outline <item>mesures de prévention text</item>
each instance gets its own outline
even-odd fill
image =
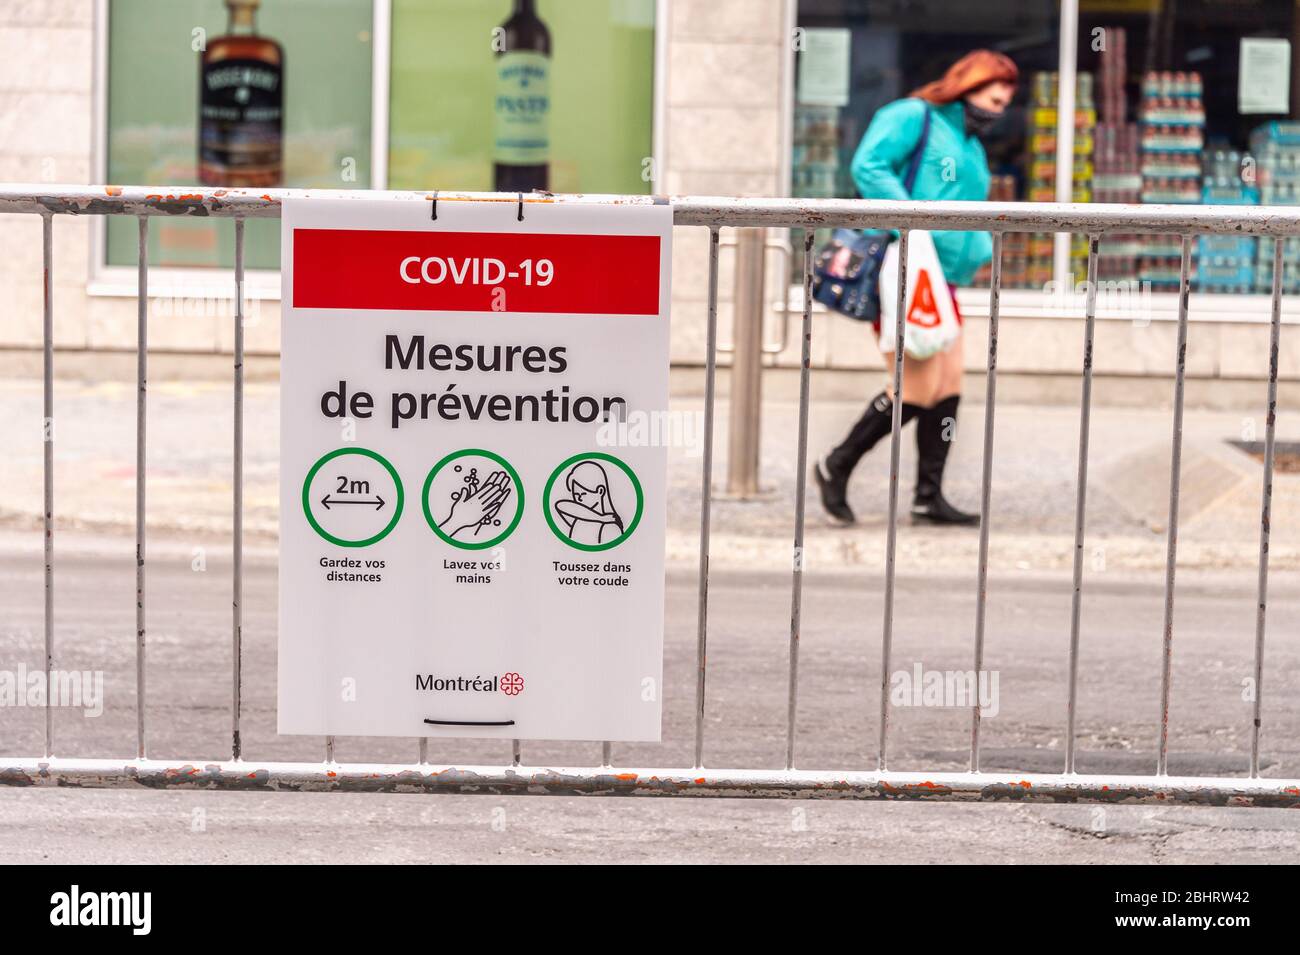
[[[410,420],[476,421],[583,422],[626,420],[627,403],[623,395],[597,396],[571,393],[570,386],[551,387],[540,393],[510,392],[475,394],[458,389],[457,382],[449,382],[438,390],[417,392],[395,391],[389,395],[390,428],[396,429]],[[404,344],[401,335],[387,334],[384,346],[384,368],[442,373],[467,372],[522,372],[535,375],[562,374],[570,368],[565,346],[518,345],[426,343],[423,335],[410,335]],[[330,418],[372,418],[374,413],[374,396],[366,391],[354,390],[346,380],[340,380],[337,388],[325,392],[319,401],[322,414]]]

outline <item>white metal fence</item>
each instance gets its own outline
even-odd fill
[[[524,765],[518,741],[509,766],[459,766],[430,764],[425,738],[411,764],[339,764],[330,738],[321,763],[266,762],[244,756],[241,738],[243,532],[243,335],[244,219],[278,217],[283,197],[340,197],[349,193],[239,190],[172,191],[139,187],[54,187],[0,186],[0,212],[39,215],[44,219],[44,417],[54,418],[52,221],[63,214],[136,216],[139,230],[137,357],[136,605],[137,747],[135,758],[58,758],[47,700],[44,755],[0,760],[0,785],[20,786],[130,787],[272,791],[343,791],[884,798],[1184,803],[1300,807],[1300,779],[1261,778],[1259,771],[1284,243],[1275,242],[1260,526],[1251,747],[1248,775],[1237,777],[1175,777],[1167,775],[1185,365],[1192,239],[1196,235],[1300,236],[1300,210],[1273,208],[763,199],[354,192],[357,197],[426,202],[471,199],[508,202],[611,203],[671,202],[675,224],[710,230],[693,767],[661,769],[617,766],[609,743],[603,744],[600,767],[537,767]],[[988,230],[993,238],[973,673],[983,673],[1003,234],[1010,232],[1075,232],[1089,237],[1082,365],[1072,605],[1065,707],[1067,729],[1061,773],[985,773],[980,766],[980,700],[972,701],[969,769],[964,772],[900,772],[888,770],[901,403],[895,402],[890,458],[876,767],[806,770],[796,768],[798,670],[801,618],[811,348],[813,229],[832,226],[899,229],[903,263],[910,229]],[[231,756],[222,762],[148,757],[146,748],[146,573],[145,554],[148,316],[147,235],[152,217],[207,216],[235,219],[234,413]],[[791,600],[785,766],[768,770],[705,769],[705,730],[711,487],[717,344],[718,253],[720,228],[797,226],[806,230]],[[1099,239],[1109,234],[1155,233],[1181,237],[1181,262],[1172,429],[1158,754],[1151,775],[1081,775],[1076,772],[1080,629]],[[53,435],[47,428],[44,449],[45,596],[45,671],[55,669]],[[902,392],[903,351],[897,350],[893,370],[895,395]],[[905,309],[901,300],[897,312],[900,340]]]

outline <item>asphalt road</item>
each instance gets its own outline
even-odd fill
[[[1291,862],[1300,856],[1300,816],[1278,810],[1066,806],[382,795],[55,791],[0,790],[0,835],[7,861],[528,862],[532,861],[1183,862]],[[202,759],[227,755],[230,697],[229,564],[219,548],[197,556],[188,543],[153,543],[149,567],[147,731],[151,756]],[[1098,574],[1089,584],[1083,611],[1079,717],[1080,772],[1150,773],[1155,765],[1163,594],[1160,576]],[[797,763],[802,768],[869,768],[874,765],[880,657],[881,585],[874,572],[812,568],[806,582]],[[1175,774],[1237,774],[1247,766],[1250,711],[1241,690],[1253,662],[1254,575],[1183,573],[1178,593],[1170,771]],[[789,579],[786,574],[719,570],[711,588],[706,765],[718,767],[779,767],[784,756]],[[1062,767],[1070,594],[1067,575],[1000,576],[991,580],[986,662],[999,676],[998,714],[984,721],[984,768],[1052,772]],[[134,572],[129,540],[99,536],[82,554],[59,552],[57,658],[62,669],[103,669],[107,704],[98,718],[56,712],[58,755],[133,755],[135,743]],[[893,670],[970,668],[975,581],[969,576],[900,576]],[[244,751],[249,758],[321,759],[322,740],[275,735],[275,566],[255,557],[246,568]],[[696,606],[694,573],[679,566],[669,572],[663,744],[614,745],[614,765],[688,766],[691,755]],[[1264,718],[1265,775],[1300,776],[1300,648],[1281,627],[1300,610],[1300,590],[1283,577],[1274,585]],[[0,537],[0,667],[36,666],[42,647],[40,549]],[[934,707],[896,708],[889,765],[898,771],[965,767],[970,710]],[[0,754],[39,753],[44,721],[40,710],[19,707],[0,714]],[[338,759],[414,761],[412,740],[340,739]],[[528,744],[525,764],[591,765],[600,755],[594,744]],[[468,742],[430,753],[435,762],[502,763],[510,757],[500,744]]]

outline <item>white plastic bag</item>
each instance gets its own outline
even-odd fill
[[[908,257],[904,347],[905,353],[917,359],[924,359],[947,349],[961,333],[956,309],[929,231],[913,230],[908,235]],[[899,242],[894,242],[888,247],[881,267],[880,288],[881,315],[879,345],[883,353],[895,351],[898,294]]]

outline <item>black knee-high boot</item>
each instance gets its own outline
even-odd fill
[[[819,490],[823,507],[834,518],[845,523],[854,523],[855,516],[847,501],[847,483],[852,470],[864,455],[892,430],[893,401],[883,390],[870,403],[844,440],[823,459],[814,465],[813,478]],[[904,401],[901,412],[904,425],[923,410],[918,406]]]
[[[971,525],[979,523],[979,515],[962,511],[956,508],[945,499],[941,490],[942,479],[951,442],[955,437],[955,423],[960,396],[952,396],[919,413],[917,427],[918,471],[916,489],[911,513],[914,519],[943,524]]]

